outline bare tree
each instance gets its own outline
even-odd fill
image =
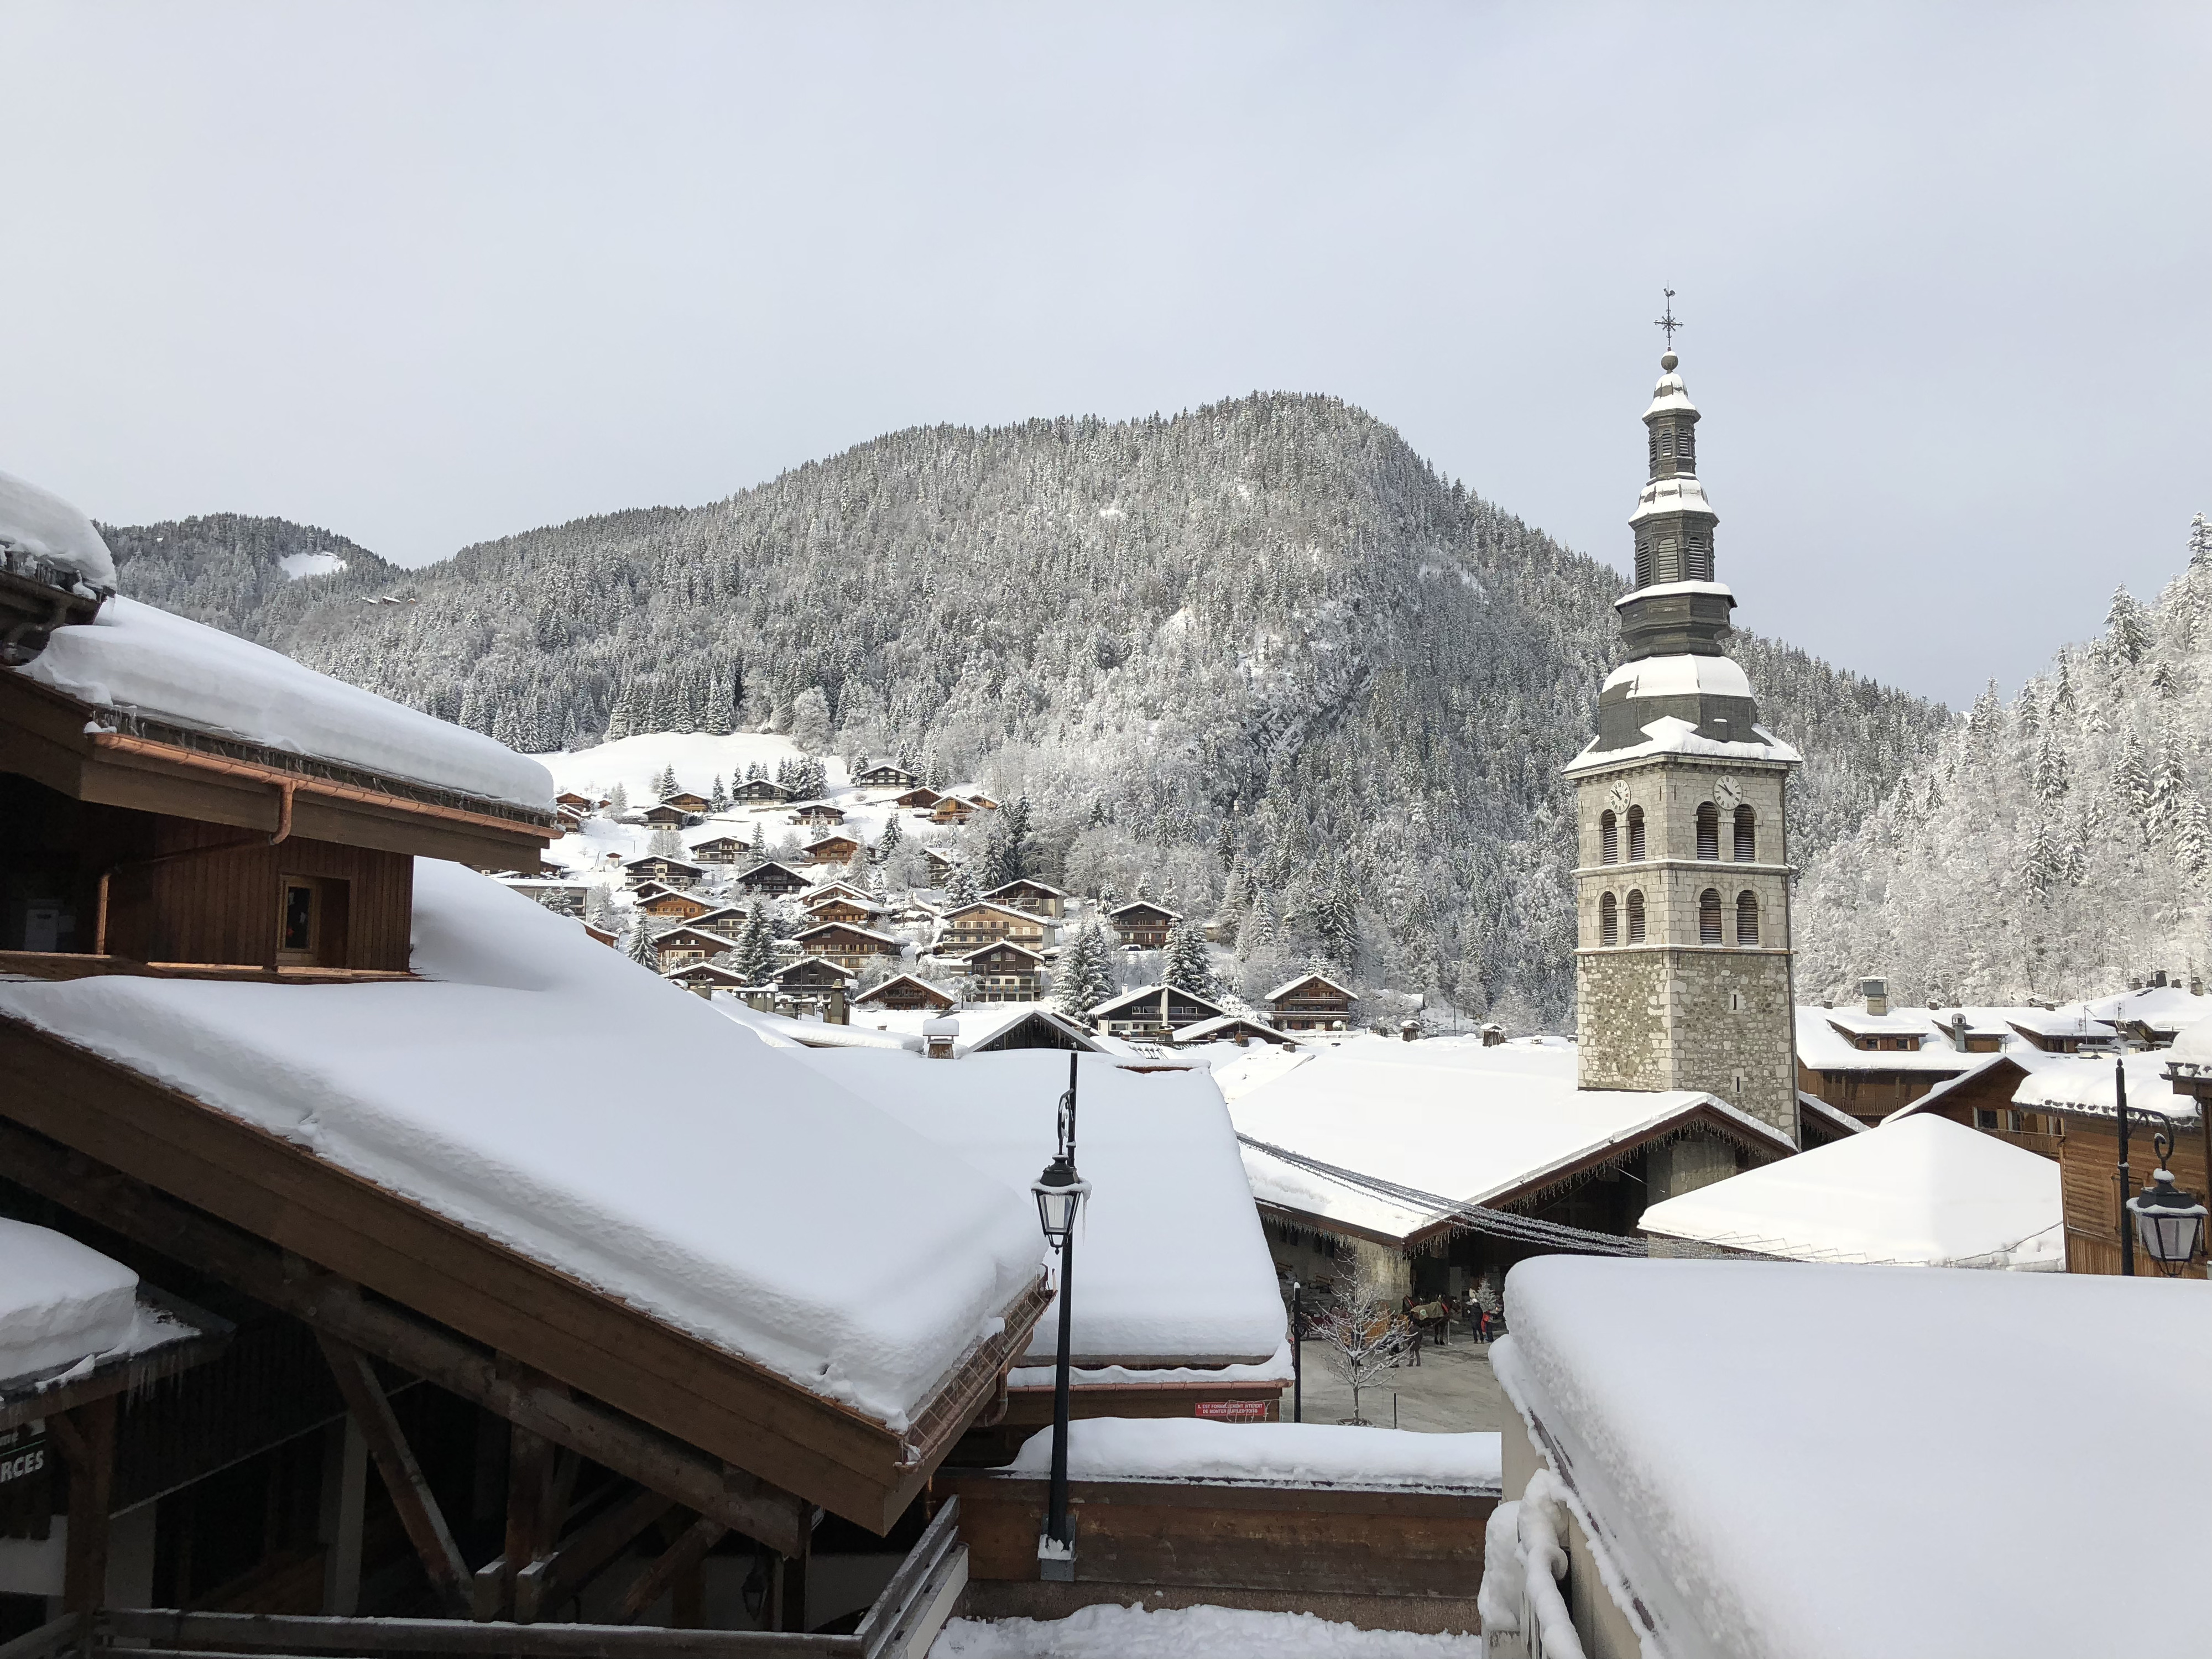
[[[1378,1382],[1384,1373],[1403,1364],[1412,1342],[1411,1329],[1396,1322],[1395,1306],[1387,1287],[1366,1262],[1361,1261],[1348,1276],[1340,1278],[1328,1304],[1310,1317],[1310,1334],[1326,1342],[1328,1363],[1352,1394],[1352,1424],[1365,1424],[1360,1412],[1360,1393]]]

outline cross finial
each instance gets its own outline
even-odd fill
[[[1655,325],[1662,327],[1665,331],[1668,348],[1671,351],[1673,332],[1685,325],[1672,314],[1671,302],[1676,292],[1670,288],[1666,288],[1662,289],[1666,301],[1665,312],[1662,318],[1655,320]]]

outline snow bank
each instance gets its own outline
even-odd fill
[[[1267,1361],[1282,1347],[1286,1319],[1273,1267],[1219,1094],[1203,1071],[1137,1074],[1088,1054],[1080,1059],[1077,1164],[1093,1188],[1075,1249],[1073,1353],[1083,1363],[1117,1362],[1142,1368]],[[1018,1195],[1028,1212],[1030,1261],[1047,1259],[1029,1188],[1053,1156],[1057,1102],[1067,1082],[1067,1054],[1024,1049],[944,1062],[905,1054],[826,1049],[806,1054],[805,1062]],[[1057,1306],[1040,1318],[1027,1360],[1049,1364],[1056,1346]]]
[[[0,1218],[0,1381],[70,1364],[85,1357],[119,1347],[131,1337],[137,1321],[137,1275],[126,1267],[58,1231]]]
[[[1644,1211],[1643,1231],[1796,1260],[2063,1269],[2064,1259],[2059,1170],[2057,1162],[1940,1117],[1923,1115],[1905,1118],[1662,1201]]]
[[[1149,1611],[1139,1606],[1098,1605],[1059,1620],[955,1619],[948,1621],[931,1650],[933,1659],[1185,1659],[1194,1654],[1211,1659],[1480,1659],[1484,1650],[1480,1635],[1371,1631],[1304,1613],[1243,1611],[1210,1606]]]
[[[0,471],[0,554],[20,554],[73,571],[88,587],[100,592],[112,592],[117,580],[111,553],[88,517],[70,503],[24,480]]]
[[[1195,1480],[1383,1489],[1496,1491],[1500,1482],[1501,1437],[1496,1432],[1443,1433],[1297,1423],[1234,1424],[1193,1419],[1085,1418],[1070,1423],[1069,1474],[1073,1479],[1138,1481]],[[1048,1474],[1053,1432],[1048,1427],[1027,1438],[1007,1468],[1021,1474]]]
[[[555,789],[546,769],[489,738],[307,669],[286,656],[179,617],[119,597],[104,605],[94,623],[55,629],[42,653],[17,672],[85,702],[459,793],[542,809],[550,806]]]
[[[2180,1426],[2197,1421],[2212,1362],[2212,1305],[2203,1285],[2154,1279],[1720,1261],[1618,1261],[1551,1255],[1516,1265],[1504,1287],[1511,1335],[1493,1348],[1493,1367],[1516,1407],[1538,1419],[1565,1457],[1562,1474],[1602,1530],[1614,1561],[1657,1626],[1653,1645],[1673,1659],[1829,1659],[1876,1653],[1894,1659],[2075,1659],[2130,1646],[2097,1586],[2194,1583],[2212,1547],[2212,1442]],[[2172,1425],[2146,1464],[2144,1425]]]
[[[536,757],[554,774],[557,788],[605,796],[620,783],[635,809],[648,805],[659,799],[655,783],[665,769],[673,767],[681,787],[705,796],[718,775],[727,787],[742,781],[748,764],[760,764],[772,778],[779,763],[801,758],[802,751],[790,738],[780,734],[749,732],[721,734],[658,732],[635,734],[583,750]],[[824,770],[834,791],[846,781],[842,761],[825,756]],[[787,817],[792,805],[780,803],[774,808],[776,817]]]
[[[1034,1204],[685,993],[593,941],[573,922],[455,865],[417,860],[413,968],[435,982],[307,987],[100,977],[62,983],[0,983],[0,1009],[149,1075],[809,1389],[898,1427],[1039,1268]]]

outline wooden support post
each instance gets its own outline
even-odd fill
[[[795,1554],[777,1556],[773,1568],[774,1607],[773,1628],[780,1632],[804,1633],[807,1629],[807,1581],[811,1554],[811,1539],[804,1541]]]
[[[97,1611],[104,1601],[113,1480],[117,1398],[111,1395],[47,1419],[49,1435],[59,1449],[69,1472],[68,1529],[64,1565],[64,1612],[88,1614]]]
[[[619,1624],[635,1623],[685,1573],[696,1568],[730,1528],[712,1518],[700,1517],[643,1571],[627,1592],[613,1621]]]
[[[451,1607],[465,1614],[471,1609],[471,1577],[448,1530],[438,1504],[405,1438],[367,1354],[319,1331],[317,1336],[349,1412],[358,1421],[404,1525],[423,1564],[435,1593]]]
[[[323,1613],[348,1618],[358,1613],[362,1561],[368,1442],[359,1423],[349,1412],[336,1429],[332,1454],[326,1461],[328,1518],[326,1528]]]
[[[514,1616],[518,1623],[531,1623],[550,1616],[556,1608],[582,1589],[619,1556],[645,1531],[676,1507],[671,1499],[643,1489],[627,1499],[619,1501],[580,1528],[550,1555],[526,1566],[516,1576]]]

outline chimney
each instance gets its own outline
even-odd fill
[[[926,1057],[932,1059],[950,1059],[954,1057],[954,1046],[959,1030],[957,1019],[940,1017],[923,1021],[921,1032],[924,1039]]]
[[[1861,988],[1865,1005],[1865,1012],[1870,1016],[1885,1016],[1889,1012],[1885,978],[1869,977],[1862,979]]]

